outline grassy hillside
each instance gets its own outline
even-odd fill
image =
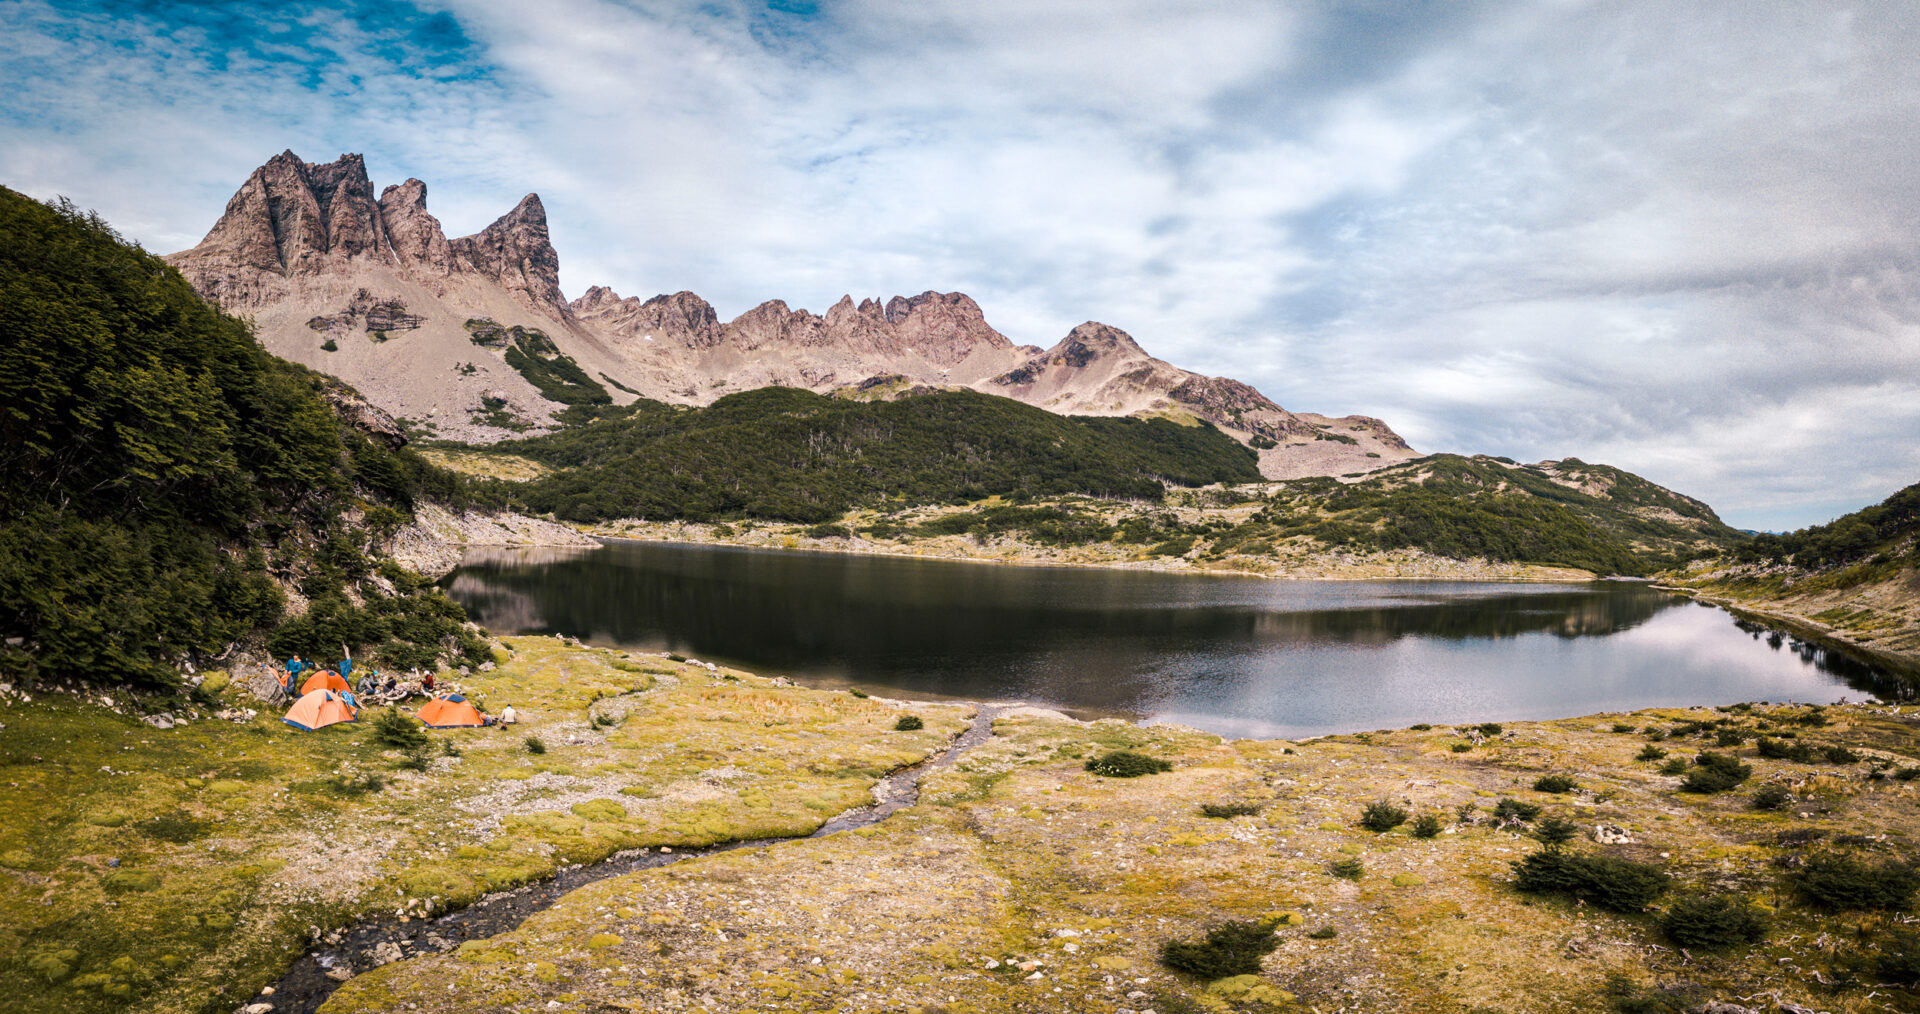
[[[588,522],[620,517],[709,519],[744,516],[816,523],[838,517],[853,506],[888,501],[928,503],[978,499],[997,494],[1032,496],[1071,492],[1159,500],[1165,482],[1184,486],[1259,480],[1253,453],[1210,426],[1183,426],[1164,420],[1067,418],[1006,399],[969,392],[935,392],[890,402],[853,402],[786,388],[766,388],[726,397],[705,408],[681,408],[644,400],[585,427],[494,445],[497,452],[526,458],[560,471],[510,490],[516,503],[569,520]]]
[[[460,480],[341,422],[320,393],[327,380],[264,353],[245,324],[206,303],[163,261],[125,243],[99,218],[65,205],[47,206],[0,187],[0,547],[0,671],[31,677],[167,683],[190,661],[205,665],[237,643],[258,637],[284,619],[289,588],[312,602],[312,608],[274,635],[275,650],[338,653],[342,642],[379,651],[390,664],[420,664],[440,653],[444,638],[477,657],[479,642],[462,631],[460,610],[436,592],[417,591],[407,575],[368,556],[380,536],[404,523],[416,496],[456,496]]]
[[[1745,537],[1722,522],[1706,504],[1663,488],[1621,469],[1571,459],[1528,465],[1482,456],[1432,455],[1376,472],[1350,485],[1326,478],[1288,482],[1255,521],[1270,525],[1275,536],[1305,534],[1331,546],[1381,550],[1414,548],[1445,557],[1568,566],[1603,574],[1646,575],[1700,553],[1737,545]]]
[[[1893,662],[1920,667],[1920,483],[1896,492],[1883,502],[1820,525],[1781,535],[1763,534],[1746,543],[1725,558],[1691,568],[1675,583],[1703,595],[1793,622],[1816,633],[1863,648]]]

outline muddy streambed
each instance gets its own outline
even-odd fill
[[[329,934],[274,984],[272,993],[255,996],[242,1005],[269,1004],[275,1014],[312,1014],[345,979],[400,958],[451,950],[467,940],[487,938],[512,930],[530,916],[551,906],[574,889],[605,879],[718,853],[763,847],[797,839],[775,838],[732,842],[704,848],[669,851],[642,848],[619,852],[600,862],[566,867],[546,880],[489,895],[471,905],[439,917],[418,918],[380,917]],[[961,755],[991,738],[993,722],[1012,705],[980,705],[970,725],[941,754],[883,777],[874,787],[875,802],[837,815],[807,837],[816,838],[876,824],[917,801],[920,782],[930,771],[953,764]]]

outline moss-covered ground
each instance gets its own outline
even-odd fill
[[[323,1009],[341,1014],[365,1011],[1009,1011],[1676,1011],[1714,999],[1770,1010],[1781,1000],[1828,1012],[1914,1009],[1914,995],[1873,965],[1904,929],[1901,912],[1816,909],[1792,887],[1793,869],[1809,855],[1835,848],[1876,861],[1911,859],[1920,781],[1901,775],[1920,758],[1920,713],[1881,705],[1657,711],[1478,729],[1421,728],[1296,742],[1229,742],[1185,730],[1024,717],[1001,719],[992,740],[927,779],[919,805],[869,829],[690,860],[589,885],[509,933],[383,967],[349,981]],[[1517,892],[1511,864],[1539,847],[1522,823],[1497,823],[1491,811],[1503,797],[1537,805],[1586,832],[1565,848],[1652,864],[1673,877],[1673,887],[1647,911],[1619,914],[1568,897]],[[1222,919],[1274,921],[1280,941],[1256,973],[1203,982],[1159,965],[1163,942],[1196,939]],[[1659,930],[1660,912],[1682,898],[1716,893],[1748,897],[1771,921],[1763,941],[1719,951],[1682,948]],[[1736,754],[1753,777],[1723,794],[1689,795],[1661,766],[1704,750]],[[1121,747],[1171,760],[1173,772],[1118,780],[1088,773],[1085,759]],[[1378,835],[1358,826],[1363,805],[1375,799],[1440,819],[1436,837],[1414,837],[1415,820]],[[1863,760],[1802,762],[1758,757],[1753,740],[1764,732],[1780,743],[1850,746]],[[1786,809],[1754,809],[1754,793],[1772,783],[1792,792]],[[1257,813],[1222,819],[1201,815],[1204,804],[1249,804]],[[1559,794],[1531,788],[1545,773],[1570,775],[1577,787]],[[1359,860],[1357,876],[1334,875],[1340,860]]]
[[[314,937],[373,913],[425,914],[637,845],[697,846],[735,839],[806,834],[835,813],[868,802],[879,775],[931,755],[967,724],[965,708],[922,708],[923,731],[895,732],[896,707],[839,693],[776,686],[753,676],[537,638],[512,638],[498,669],[459,679],[491,711],[512,703],[523,723],[512,729],[430,730],[430,747],[414,758],[374,742],[370,710],[359,723],[302,733],[235,689],[197,715],[235,704],[259,707],[259,716],[239,723],[204,717],[166,732],[141,723],[125,697],[49,693],[0,695],[0,967],[8,976],[7,1011],[228,1010],[274,979]]]

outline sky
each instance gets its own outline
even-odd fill
[[[40,198],[71,197],[156,253],[193,246],[251,170],[285,148],[315,163],[362,152],[377,188],[417,176],[450,236],[476,232],[532,191],[543,196],[569,297],[599,283],[631,296],[693,289],[728,319],[769,298],[821,312],[838,298],[964,290],[1015,341],[1049,346],[1086,319],[1115,325],[1176,366],[1247,381],[1290,410],[1383,417],[1418,450],[1604,461],[1709,502],[1733,525],[1778,531],[1823,522],[1920,479],[1920,5],[1884,3],[1274,2],[732,0],[475,0],[281,4],[0,1],[0,183]]]

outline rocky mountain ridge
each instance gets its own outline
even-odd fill
[[[269,350],[352,383],[375,405],[441,436],[484,441],[547,425],[558,406],[597,398],[623,404],[636,396],[698,406],[730,393],[773,386],[891,398],[926,389],[971,388],[1064,414],[1161,416],[1212,423],[1261,451],[1263,471],[1276,477],[1365,471],[1414,454],[1383,422],[1361,416],[1336,419],[1290,412],[1241,381],[1192,373],[1150,356],[1127,332],[1089,320],[1049,348],[1017,342],[992,327],[976,300],[957,292],[861,299],[844,296],[822,315],[771,299],[725,322],[705,299],[685,290],[641,300],[597,285],[569,302],[559,288],[557,256],[538,194],[530,194],[480,233],[451,239],[426,207],[427,184],[414,178],[375,193],[362,156],[348,153],[329,163],[308,163],[286,150],[249,175],[200,245],[168,257],[200,292],[233,311],[251,313]],[[481,337],[515,327],[543,336],[541,363]],[[565,396],[553,387],[557,375],[571,377]]]

